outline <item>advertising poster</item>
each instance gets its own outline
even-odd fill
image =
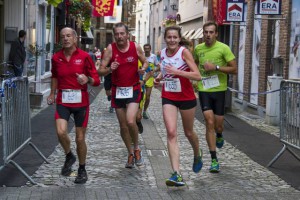
[[[300,29],[300,1],[298,0],[292,0],[292,6],[291,27],[290,54],[289,73],[289,79],[299,79],[300,77]]]

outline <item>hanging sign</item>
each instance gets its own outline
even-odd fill
[[[244,10],[245,0],[227,0],[226,13],[227,13],[226,17],[226,21],[231,22],[244,22]]]
[[[259,0],[259,2],[257,14],[262,15],[280,15],[281,13],[281,8],[282,0]]]

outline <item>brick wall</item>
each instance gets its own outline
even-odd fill
[[[253,36],[254,18],[254,14],[255,2],[251,1],[248,1],[247,20],[246,18],[247,26],[246,36],[245,47],[245,54],[244,73],[244,86],[243,91],[246,93],[250,93],[251,85],[251,79],[252,59],[252,52]],[[244,100],[248,102],[250,102],[250,95],[245,94],[244,96]]]
[[[261,40],[259,52],[260,56],[259,71],[259,79],[258,92],[263,92],[267,90],[267,76],[270,75],[270,67],[272,55],[273,55],[272,50],[272,31],[274,27],[273,25],[275,22],[275,20],[270,20],[266,19],[271,17],[268,16],[262,16],[261,25]],[[262,107],[266,107],[266,95],[259,95],[258,98],[258,105]]]
[[[238,65],[239,55],[239,43],[240,35],[239,37],[240,30],[240,26],[234,26],[233,31],[233,43],[232,50],[235,56],[236,56],[236,61]],[[234,75],[232,79],[233,79],[233,83],[232,88],[238,88],[238,75]],[[237,97],[237,93],[233,93],[235,94],[232,94],[232,96]]]
[[[281,55],[283,59],[284,66],[283,71],[283,77],[284,79],[288,79],[289,63],[290,40],[291,34],[290,35],[291,30],[291,14],[292,0],[286,0],[282,1],[282,15],[287,19],[285,20],[281,20],[280,23],[280,32],[279,39],[280,37],[279,44],[279,55]]]

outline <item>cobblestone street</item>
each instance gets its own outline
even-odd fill
[[[78,162],[72,167],[74,171],[70,177],[64,177],[59,174],[64,161],[64,154],[59,144],[48,159],[51,164],[43,164],[32,177],[39,185],[33,185],[29,182],[25,186],[12,191],[11,188],[0,188],[0,199],[12,199],[12,196],[18,196],[22,199],[63,199],[156,199],[280,199],[296,199],[300,193],[266,168],[253,161],[245,154],[226,142],[224,146],[218,153],[221,170],[219,174],[209,173],[210,157],[205,138],[205,126],[195,119],[195,130],[199,136],[200,146],[203,150],[204,166],[199,174],[195,174],[191,169],[193,160],[192,148],[185,137],[181,126],[178,127],[181,159],[181,169],[183,177],[188,186],[181,188],[167,188],[164,180],[170,176],[171,170],[166,145],[166,132],[162,117],[160,92],[154,88],[150,105],[148,110],[149,120],[143,119],[144,131],[140,138],[141,146],[145,160],[145,166],[126,169],[125,164],[127,160],[127,152],[119,133],[119,127],[115,113],[109,113],[109,103],[106,99],[105,90],[101,91],[95,101],[91,104],[89,124],[87,138],[88,147],[87,168],[89,179],[85,185],[75,185],[73,182],[75,178]],[[75,152],[74,141],[74,127],[70,134],[72,138],[73,152]],[[179,116],[179,124],[181,124]]]

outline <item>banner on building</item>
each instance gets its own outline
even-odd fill
[[[226,17],[226,21],[231,22],[244,22],[244,14],[245,0],[227,0],[226,5],[226,13],[227,13]]]
[[[108,16],[104,17],[104,23],[117,23],[121,22],[122,12],[122,6],[114,6],[113,16],[112,14],[112,16]]]
[[[212,0],[212,7],[213,17],[216,22],[218,25],[222,25],[222,24],[227,21],[225,21],[226,15],[226,0]]]
[[[93,16],[98,17],[109,16],[113,16],[113,15],[115,0],[93,0],[92,2],[93,8],[94,6],[93,12]]]
[[[279,15],[281,14],[281,10],[282,0],[259,0],[258,5],[259,3],[258,7],[257,14],[262,15]]]

